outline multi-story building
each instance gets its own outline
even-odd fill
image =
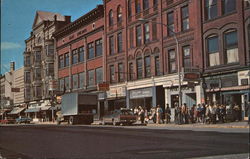
[[[26,41],[25,39],[26,47],[24,54],[24,81],[25,85],[24,90],[24,94],[25,102],[29,103],[29,104],[33,103],[34,105],[38,106],[45,105],[42,103],[48,103],[48,99],[50,99],[50,93],[48,88],[48,84],[49,80],[54,78],[54,46],[55,44],[52,35],[54,32],[70,22],[70,16],[63,16],[57,13],[46,12],[42,11],[37,11],[32,28],[32,30],[29,38]],[[25,112],[29,112],[32,110],[28,110]]]
[[[58,67],[56,71],[56,77],[58,81],[59,90],[63,93],[64,92],[97,92],[97,84],[103,82],[103,72],[105,72],[103,68],[104,59],[103,56],[103,43],[104,29],[103,16],[104,14],[103,5],[98,5],[97,7],[61,29],[55,32],[54,36],[56,40],[56,66]]]
[[[203,75],[206,85],[206,93],[208,102],[216,102],[223,103],[227,105],[234,104],[240,105],[244,114],[245,110],[246,102],[250,101],[249,80],[250,73],[249,69],[250,65],[250,18],[250,2],[246,0],[227,0],[217,1],[205,0],[200,2],[202,7],[201,19],[202,23],[202,34],[204,71]],[[246,112],[243,116],[247,115]]]

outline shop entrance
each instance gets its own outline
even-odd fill
[[[179,95],[171,95],[171,108],[175,108],[175,105],[179,105]]]

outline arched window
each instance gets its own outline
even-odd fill
[[[114,11],[110,10],[109,15],[109,26],[112,26],[113,24],[113,12]]]
[[[118,6],[117,11],[117,22],[120,23],[122,22],[122,10],[121,6]]]

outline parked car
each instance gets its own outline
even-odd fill
[[[126,125],[124,124],[130,125],[136,122],[136,117],[137,119],[136,115],[134,115],[132,110],[131,109],[123,108],[119,109],[121,110],[116,110],[107,114],[108,115],[104,115],[102,122],[103,125],[107,124],[107,123],[115,125],[121,125],[119,124]]]
[[[0,123],[3,124],[13,124],[17,121],[15,119],[11,118],[7,117],[9,118],[6,118],[2,120],[1,121]]]
[[[16,119],[16,123],[20,124],[23,123],[29,123],[33,120],[32,119],[28,117],[22,117],[24,116],[17,118]]]

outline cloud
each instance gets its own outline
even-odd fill
[[[2,42],[1,45],[1,50],[5,50],[16,49],[21,48],[21,45],[17,43],[9,42]]]

